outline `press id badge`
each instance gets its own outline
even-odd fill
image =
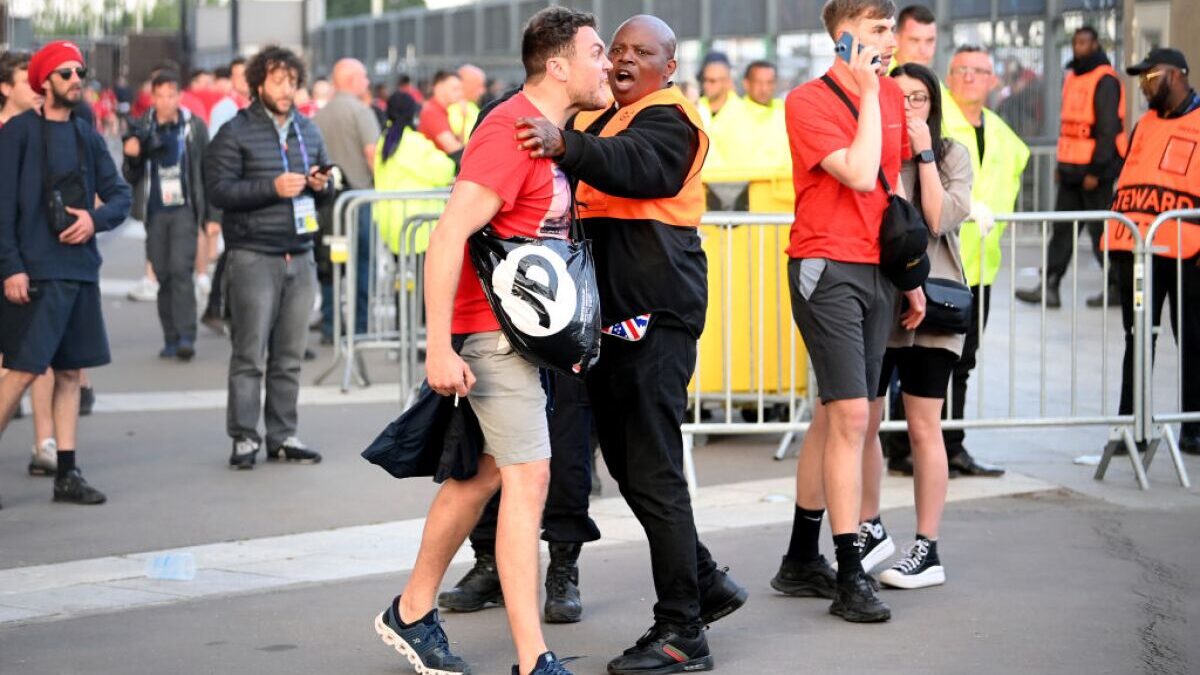
[[[186,198],[183,188],[181,165],[177,164],[173,166],[167,167],[160,166],[158,170],[162,203],[164,207],[178,207],[186,204]]]
[[[311,234],[317,232],[319,228],[317,219],[315,201],[311,196],[304,195],[296,197],[292,199],[297,234]]]

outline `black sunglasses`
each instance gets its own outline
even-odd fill
[[[82,80],[86,78],[88,71],[87,67],[77,67],[73,68],[62,68],[51,71],[58,75],[61,80],[69,81],[73,72],[75,74]]]

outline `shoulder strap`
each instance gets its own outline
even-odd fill
[[[834,92],[850,111],[855,119],[858,120],[858,111],[847,95],[827,73],[821,76],[822,82]],[[885,190],[889,195],[893,194],[892,188],[886,178],[881,165],[878,173],[878,177]]]

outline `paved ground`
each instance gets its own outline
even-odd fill
[[[432,486],[424,481],[397,482],[359,459],[358,452],[398,411],[396,388],[380,385],[346,398],[325,388],[306,389],[301,432],[327,459],[318,467],[265,467],[250,473],[229,473],[221,403],[228,349],[222,338],[205,334],[193,364],[161,363],[155,356],[160,341],[152,304],[126,302],[114,291],[105,300],[115,364],[92,373],[101,400],[95,415],[83,421],[80,460],[90,479],[111,494],[109,505],[88,509],[50,504],[50,481],[23,475],[31,433],[29,420],[13,422],[0,445],[0,673],[411,673],[373,634],[371,618],[402,587]],[[941,542],[950,583],[932,591],[886,593],[896,618],[884,626],[851,626],[826,615],[826,602],[778,598],[766,586],[787,540],[792,460],[773,461],[773,437],[714,438],[695,451],[700,483],[696,519],[715,553],[752,592],[750,604],[709,632],[719,672],[744,674],[813,672],[876,673],[1187,673],[1199,670],[1200,589],[1190,568],[1200,530],[1200,498],[1179,486],[1165,457],[1151,467],[1152,492],[1138,491],[1127,462],[1115,461],[1107,482],[1092,481],[1093,467],[1073,463],[1077,456],[1097,453],[1108,433],[1102,428],[970,431],[971,450],[1011,469],[1005,481],[956,480]],[[585,550],[581,564],[587,617],[580,625],[547,629],[559,654],[586,656],[575,672],[596,673],[648,625],[652,600],[645,546],[604,475],[604,499],[594,504],[607,540]],[[512,657],[502,612],[447,616],[447,630],[479,673],[506,673]],[[1080,311],[1079,412],[1087,412],[1115,399],[1116,374],[1110,372],[1106,393],[1096,354],[1119,358],[1119,316],[1110,310],[1107,350],[1096,339],[1103,314]],[[1038,312],[1025,308],[1017,314],[1016,413],[1038,413]],[[1070,314],[1051,317],[1048,390],[1050,411],[1070,412]],[[194,582],[151,582],[142,578],[142,564],[154,551],[194,550],[201,573]],[[139,240],[117,233],[104,243],[109,291],[140,275]],[[900,540],[912,535],[907,481],[891,478],[885,486],[885,520]],[[984,347],[998,359],[1008,347],[1007,285],[1002,285]],[[997,361],[985,373],[989,415],[1008,410],[1007,365]],[[395,366],[378,353],[368,362],[376,382],[395,381]],[[331,357],[319,347],[320,360],[305,369],[306,386]],[[1095,287],[1096,269],[1081,267],[1081,294]],[[1167,347],[1157,367],[1169,374],[1174,358]],[[1200,476],[1200,460],[1187,458],[1192,475]],[[1035,259],[1032,250],[1021,249],[1022,265]],[[1174,384],[1169,375],[1159,379],[1164,393]]]

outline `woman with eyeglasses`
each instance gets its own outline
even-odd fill
[[[903,557],[878,577],[883,584],[911,590],[944,583],[945,575],[938,555],[937,542],[947,489],[948,467],[940,420],[951,373],[962,352],[965,336],[933,329],[926,325],[908,331],[900,323],[901,303],[897,302],[897,318],[885,352],[878,392],[880,397],[871,403],[870,446],[864,456],[862,519],[873,531],[870,536],[879,540],[888,538],[878,518],[883,459],[878,430],[885,403],[885,396],[894,373],[898,372],[913,456],[917,524],[915,541],[905,549]],[[905,194],[921,210],[930,231],[927,253],[931,266],[930,279],[946,279],[965,285],[957,232],[970,210],[970,195],[973,177],[969,153],[963,145],[942,136],[942,99],[937,77],[928,67],[912,63],[897,67],[891,74],[903,91],[911,155],[901,166],[901,181]]]

